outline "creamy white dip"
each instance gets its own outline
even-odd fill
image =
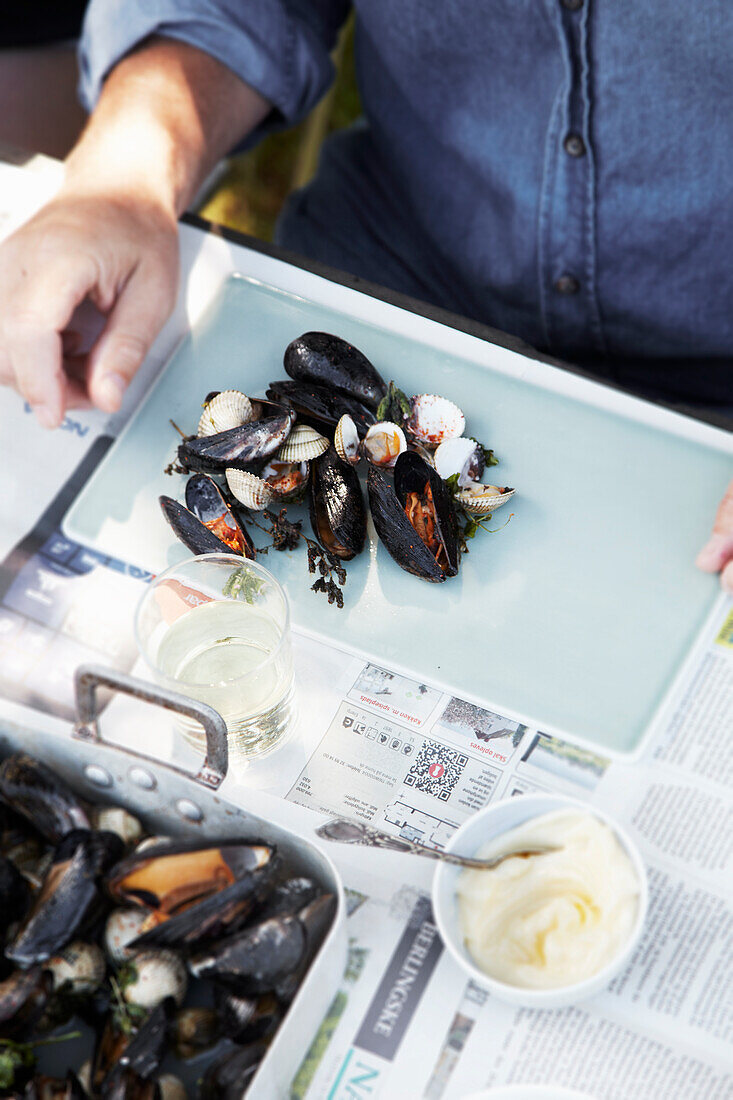
[[[592,976],[618,956],[632,934],[639,903],[639,882],[634,866],[611,828],[589,812],[574,809],[557,811],[533,819],[479,849],[477,856],[486,858],[516,849],[538,845],[558,846],[559,851],[525,858],[511,858],[489,871],[464,870],[459,877],[458,905],[463,936],[472,959],[485,974],[503,983],[524,988],[549,989],[574,984]]]

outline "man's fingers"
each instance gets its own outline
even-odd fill
[[[156,273],[142,268],[137,268],[121,292],[109,316],[104,330],[89,356],[88,382],[89,394],[94,404],[106,412],[113,412],[119,409],[126,389],[143,360],[169,313],[173,303],[172,289],[169,293]]]
[[[725,591],[733,596],[733,560],[730,560],[721,573],[721,585],[724,591]]]
[[[17,388],[19,392],[31,406],[41,426],[47,428],[57,428],[62,421],[66,397],[66,382],[62,367],[62,353],[61,338],[58,333],[29,327],[25,329],[17,327],[14,334],[11,355]]]
[[[696,561],[697,567],[706,572],[720,572],[726,564],[733,559],[733,482],[732,480],[717,510],[712,536],[700,552]]]

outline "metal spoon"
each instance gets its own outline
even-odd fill
[[[335,842],[388,849],[416,854],[432,859],[447,862],[451,864],[479,870],[491,870],[509,858],[518,857],[525,857],[544,854],[558,850],[557,846],[539,845],[505,853],[497,857],[482,859],[463,856],[426,846],[402,837],[398,838],[382,832],[366,824],[343,818],[336,818],[318,828],[315,833],[321,838]]]

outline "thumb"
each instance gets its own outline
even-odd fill
[[[733,557],[733,482],[732,480],[718,508],[713,528],[712,536],[699,553],[696,563],[699,568],[707,572],[719,572]]]
[[[174,297],[157,273],[138,267],[134,272],[120,293],[108,317],[104,330],[89,354],[87,380],[89,395],[94,405],[106,412],[115,412],[120,408],[125,392],[172,309]]]

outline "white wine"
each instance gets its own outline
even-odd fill
[[[177,682],[181,691],[214,707],[224,718],[229,733],[230,751],[247,756],[259,755],[274,745],[288,727],[292,717],[293,671],[289,637],[284,637],[277,623],[257,605],[238,600],[211,600],[186,612],[167,627],[158,647],[156,662],[159,671],[166,677]],[[203,744],[203,733],[198,723],[182,718],[181,725],[186,738],[200,748]]]

